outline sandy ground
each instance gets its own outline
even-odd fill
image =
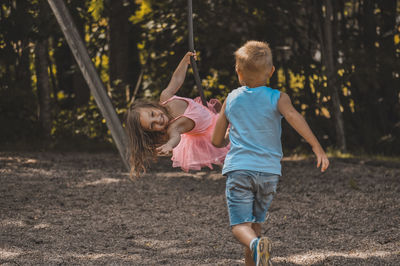
[[[96,154],[80,153],[20,153],[0,152],[0,265],[243,265],[243,251],[230,232],[224,194],[225,178],[220,175],[220,168],[187,174],[171,167],[169,157],[161,158],[143,178],[135,182],[130,182],[117,153]],[[311,160],[295,160],[285,159],[283,163],[283,173],[276,196],[270,210],[270,217],[263,227],[263,233],[273,239],[273,265],[400,265],[400,164],[371,161],[347,160],[332,159],[330,170],[322,175]]]

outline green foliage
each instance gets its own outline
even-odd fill
[[[193,2],[195,47],[198,54],[198,66],[207,98],[216,98],[223,100],[230,91],[239,85],[235,74],[233,52],[246,41],[253,39],[268,41],[273,51],[276,73],[272,78],[269,85],[289,94],[297,110],[303,114],[324,146],[335,147],[336,141],[333,118],[331,89],[328,85],[321,47],[322,30],[319,26],[324,18],[322,0],[282,1],[208,0]],[[53,122],[52,137],[55,142],[76,137],[105,142],[110,142],[110,136],[75,62],[54,18],[42,1],[21,1],[11,0],[2,2],[0,15],[0,139],[16,140],[30,136],[35,139],[40,136],[40,122],[37,115],[38,105],[33,51],[37,41],[44,38],[49,40],[50,77],[52,94],[52,116]],[[363,153],[400,154],[400,26],[398,22],[400,4],[398,0],[382,1],[346,1],[332,1],[335,16],[332,20],[335,66],[337,73],[334,86],[338,86],[349,151]],[[136,98],[148,96],[156,99],[167,84],[178,62],[188,49],[187,30],[187,2],[182,0],[112,0],[68,0],[67,4],[95,65],[121,118],[136,85],[141,69],[144,73]],[[119,6],[128,9],[127,19],[118,23],[125,23],[114,36],[129,36],[127,42],[118,43],[127,53],[128,62],[111,62],[111,53],[116,51],[110,36],[111,24],[121,12],[111,12]],[[301,151],[309,149],[292,128],[284,123],[283,138],[285,150]],[[199,96],[191,71],[178,95],[190,97]],[[111,80],[113,70],[116,78]],[[118,72],[126,72],[119,77]]]
[[[95,21],[99,21],[101,17],[102,13],[104,9],[104,5],[103,0],[90,0],[88,4],[88,11],[92,16]]]
[[[111,140],[110,136],[107,132],[107,128],[104,120],[99,112],[99,110],[94,101],[92,97],[87,105],[76,108],[69,110],[64,109],[59,111],[55,116],[52,133],[52,136],[56,139],[71,139],[75,137],[86,139],[91,139],[97,141],[106,142],[110,142]]]

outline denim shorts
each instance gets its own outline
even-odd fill
[[[273,198],[276,193],[277,186],[279,179],[279,175],[247,170],[239,170],[235,171],[227,172],[226,189],[226,196],[229,214],[230,224],[231,226],[248,222],[257,223],[261,223],[265,221],[267,213]]]

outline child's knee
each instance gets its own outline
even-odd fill
[[[252,228],[252,223],[248,222],[249,223],[243,223],[235,225],[234,224],[231,228],[231,231],[234,232],[247,229],[248,228]]]

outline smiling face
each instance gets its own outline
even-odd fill
[[[157,108],[153,107],[144,107],[139,109],[139,117],[140,123],[144,130],[149,131],[163,131],[167,128],[169,121],[169,119],[167,115],[161,110]]]

